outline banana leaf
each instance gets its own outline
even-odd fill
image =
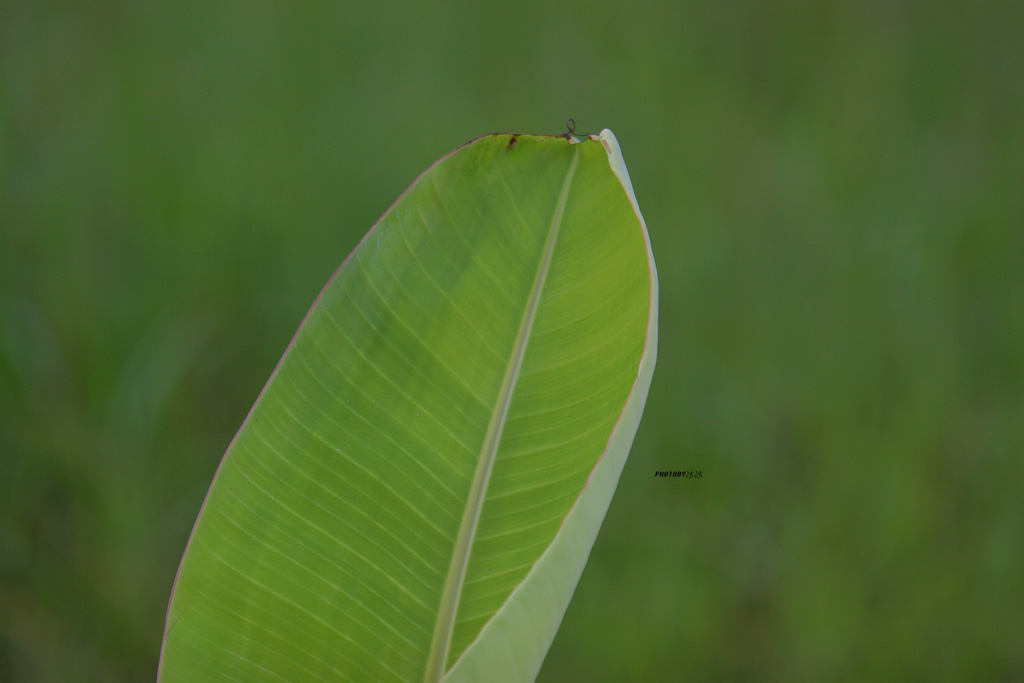
[[[471,141],[436,162],[403,193],[334,274],[316,300],[221,461],[182,558],[168,608],[158,681],[529,681],[535,678],[577,584],[625,463],[648,393],[657,346],[657,278],[650,243],[616,139],[608,130],[590,137],[494,134]]]

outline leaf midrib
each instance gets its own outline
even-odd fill
[[[438,612],[424,676],[424,683],[437,683],[443,676],[471,547],[477,528],[491,473],[505,423],[548,272],[563,217],[569,191],[578,164],[579,152],[577,148],[562,186],[551,221],[543,254],[518,331],[516,339],[499,394],[492,413],[459,529]]]

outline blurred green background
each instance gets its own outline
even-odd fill
[[[580,132],[611,127],[619,137],[651,235],[662,283],[659,361],[643,423],[591,560],[540,676],[541,681],[785,680],[1024,680],[1024,5],[1018,2],[867,2],[428,3],[69,2],[10,0],[0,4],[0,681],[153,681],[166,602],[185,541],[218,461],[320,288],[373,222],[428,164],[469,138],[490,132],[560,133],[571,116]],[[701,469],[703,480],[654,479],[656,469]]]

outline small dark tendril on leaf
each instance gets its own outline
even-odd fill
[[[577,133],[575,126],[576,126],[574,119],[570,118],[566,120],[565,124],[567,131],[558,136],[568,140],[574,136],[579,135],[583,137],[589,137],[592,133]]]

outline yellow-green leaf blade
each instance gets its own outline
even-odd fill
[[[170,606],[161,663],[161,680],[436,680],[475,645],[556,540],[579,503],[625,412],[634,411],[643,358],[653,363],[654,274],[644,227],[630,195],[608,161],[616,156],[596,140],[574,145],[561,138],[498,135],[477,139],[435,164],[391,208],[324,289],[226,455],[190,539]],[[588,520],[595,534],[608,501]]]

